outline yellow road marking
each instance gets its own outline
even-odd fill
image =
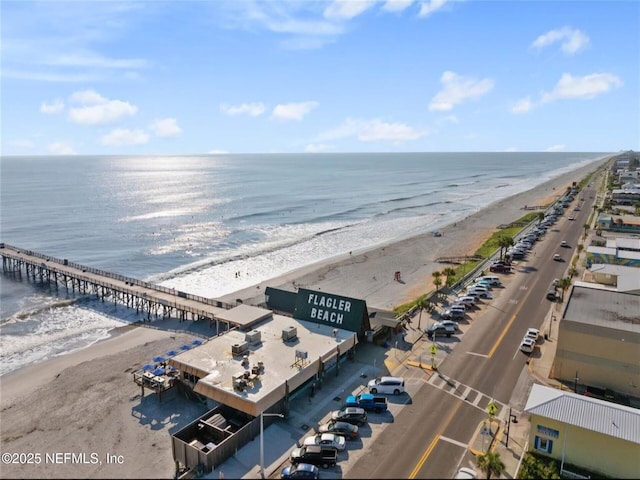
[[[443,425],[440,430],[436,435],[423,454],[411,473],[408,478],[413,480],[422,468],[428,457],[431,453],[444,431],[447,427],[462,404],[459,400],[456,405]]]
[[[506,326],[503,330],[491,349],[487,355],[487,357],[491,358],[500,343],[506,334],[512,324],[515,320],[517,313],[512,316],[512,317]]]

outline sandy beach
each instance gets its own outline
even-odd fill
[[[175,470],[171,452],[170,433],[180,428],[205,411],[205,407],[191,402],[176,393],[171,393],[160,403],[152,393],[140,398],[140,389],[133,383],[131,373],[152,358],[192,339],[192,335],[132,326],[111,338],[84,349],[43,362],[0,377],[1,453],[40,454],[40,461],[27,464],[2,464],[0,468],[1,478],[172,478]],[[359,251],[301,269],[226,296],[227,301],[263,302],[265,286],[294,290],[296,286],[325,291],[366,300],[371,307],[391,309],[432,289],[432,272],[445,266],[435,261],[439,257],[472,254],[500,224],[512,222],[525,214],[524,206],[549,204],[574,181],[578,181],[599,166],[598,162],[561,176],[524,193],[498,202],[452,225],[443,228],[441,237],[425,234],[364,251]],[[84,454],[86,463],[74,463],[63,456],[53,457],[57,462],[46,462],[45,454]],[[401,271],[402,282],[394,281],[394,271]]]

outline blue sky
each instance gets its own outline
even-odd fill
[[[3,155],[264,153],[284,152],[597,151],[640,150],[640,1],[542,1],[424,0],[262,1],[55,1],[1,0],[1,150]]]

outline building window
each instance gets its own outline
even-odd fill
[[[546,453],[550,454],[552,451],[552,447],[553,441],[548,439],[537,436],[536,435],[534,442],[534,446],[536,450]]]

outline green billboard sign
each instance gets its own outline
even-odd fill
[[[322,292],[303,289],[298,289],[294,314],[294,318],[357,332],[363,331],[363,321],[368,318],[366,312],[366,301]]]

